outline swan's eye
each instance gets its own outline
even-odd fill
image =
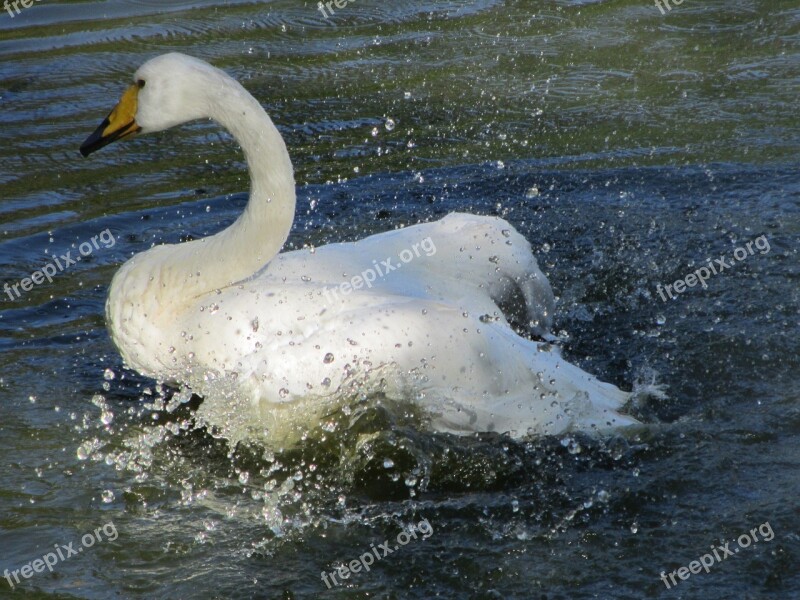
[[[140,79],[136,82],[140,89],[144,87],[145,87],[146,82],[144,81],[146,80]]]

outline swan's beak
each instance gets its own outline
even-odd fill
[[[138,103],[138,94],[140,87],[135,84],[128,88],[117,105],[96,130],[84,141],[79,150],[84,157],[113,142],[138,133],[141,129],[135,121]]]

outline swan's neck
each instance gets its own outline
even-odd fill
[[[230,132],[243,149],[251,180],[250,198],[245,210],[231,226],[214,236],[173,247],[172,262],[175,268],[192,275],[191,295],[196,296],[227,286],[250,276],[278,254],[289,234],[294,217],[295,205],[295,185],[291,160],[281,135],[262,107],[242,86],[232,79],[226,78],[223,86],[211,92],[210,107],[211,117]],[[181,290],[174,291],[188,297],[190,291],[183,281]]]
[[[157,246],[132,258],[116,274],[112,283],[107,304],[107,316],[112,337],[128,363],[143,372],[151,371],[150,358],[139,353],[148,337],[159,336],[159,345],[170,345],[172,341],[163,339],[164,332],[171,330],[191,306],[196,306],[203,296],[249,277],[271,260],[281,249],[290,231],[295,211],[295,186],[291,161],[281,135],[259,103],[235,80],[223,75],[203,90],[201,99],[208,108],[209,117],[227,129],[243,149],[251,180],[250,198],[245,210],[231,226],[216,235],[182,244]]]

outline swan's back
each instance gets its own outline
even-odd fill
[[[332,244],[316,249],[314,253],[299,251],[281,254],[260,272],[256,277],[286,281],[301,275],[312,283],[330,286],[321,299],[326,303],[352,293],[354,277],[362,279],[359,290],[377,292],[443,302],[486,319],[507,320],[530,329],[534,335],[543,336],[550,332],[554,307],[554,296],[548,281],[539,268],[528,241],[503,219],[460,213],[452,213],[440,220],[370,236],[354,243]]]
[[[212,298],[217,328],[207,330],[207,344],[194,343],[197,358],[202,364],[235,372],[243,408],[229,399],[203,408],[213,422],[240,422],[248,431],[254,419],[273,432],[298,425],[287,406],[313,406],[301,411],[313,424],[320,406],[378,392],[398,402],[417,402],[425,411],[434,429],[462,434],[474,431],[493,431],[535,435],[559,433],[569,429],[605,430],[636,422],[617,413],[629,395],[565,362],[555,347],[519,337],[506,318],[515,311],[534,321],[538,330],[546,334],[552,315],[553,296],[548,282],[539,269],[526,240],[501,218],[454,214],[441,220],[373,236],[359,241],[281,254],[251,279],[222,290]],[[209,320],[199,309],[210,310],[207,303],[195,311],[183,326],[186,331],[203,331]],[[382,264],[381,275],[364,276]]]

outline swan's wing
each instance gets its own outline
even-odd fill
[[[278,406],[302,402],[310,398],[353,396],[378,391],[400,401],[415,400],[427,409],[435,428],[457,432],[476,431],[514,431],[519,435],[557,433],[572,428],[604,428],[628,424],[631,420],[616,413],[628,395],[567,363],[547,346],[520,338],[503,322],[485,322],[454,307],[432,300],[385,294],[378,290],[357,290],[339,304],[319,306],[319,291],[312,286],[287,285],[269,294],[245,287],[224,292],[216,298],[218,328],[208,328],[209,318],[199,318],[197,325],[207,330],[203,336],[193,335],[198,372],[219,371],[236,380],[240,391],[261,414],[274,416]]]
[[[502,218],[453,213],[440,220],[374,235],[353,243],[333,244],[316,249],[313,254],[307,251],[297,251],[279,255],[257,276],[289,281],[300,278],[326,287],[340,295],[351,293],[353,288],[382,291],[388,294],[435,300],[471,312],[528,327],[535,335],[544,336],[550,331],[554,309],[553,293],[545,275],[541,272],[527,240]]]

